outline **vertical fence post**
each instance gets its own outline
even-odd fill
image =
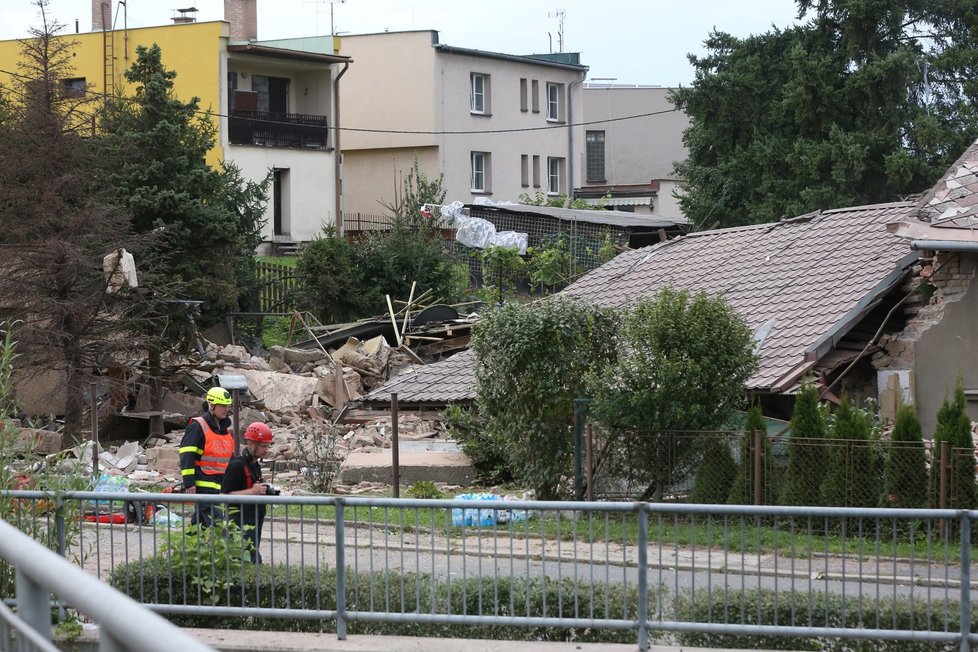
[[[344,506],[343,497],[337,497],[335,502],[336,574],[336,597],[337,631],[338,640],[346,640],[346,612],[345,595],[346,591],[345,564],[345,537]]]
[[[648,505],[644,503],[638,503],[638,606],[638,638],[639,650],[643,652],[649,649],[648,626],[649,599],[648,590]]]
[[[945,441],[940,441],[939,488],[938,505],[940,509],[947,509],[949,464],[949,442]],[[939,532],[941,537],[945,537],[947,522],[945,519],[941,519],[939,526]]]
[[[968,511],[962,511],[961,516],[960,530],[961,546],[961,573],[960,582],[961,586],[960,609],[960,629],[961,635],[960,652],[970,652],[971,648],[969,639],[971,618],[971,579],[970,574],[971,552],[971,523]]]
[[[759,430],[754,430],[753,434],[754,448],[754,505],[761,505],[762,501],[762,462],[761,433]]]
[[[584,497],[584,429],[587,410],[591,399],[573,399],[573,424],[575,472],[574,479],[574,495],[576,501],[582,501]]]
[[[25,574],[21,569],[17,569],[15,581],[18,614],[27,624],[47,641],[52,641],[52,634],[50,604],[51,597],[49,592]]]
[[[396,392],[390,394],[391,406],[391,415],[392,437],[391,449],[392,453],[392,475],[393,497],[399,499],[399,487],[400,483],[399,464],[399,434],[398,429],[399,413],[398,396]]]
[[[97,479],[99,475],[99,458],[98,449],[99,445],[98,426],[97,393],[97,384],[93,381],[90,385],[90,403],[91,425],[92,455],[92,474],[94,479]]]

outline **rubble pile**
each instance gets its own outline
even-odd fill
[[[275,439],[265,460],[270,480],[288,491],[299,484],[303,475],[325,462],[339,466],[353,450],[365,453],[391,448],[392,426],[390,413],[374,413],[343,419],[351,403],[405,368],[421,361],[410,349],[392,348],[381,334],[365,341],[351,336],[328,348],[316,340],[311,348],[273,346],[266,356],[254,355],[242,345],[208,343],[198,360],[168,356],[167,364],[178,372],[170,375],[162,391],[162,412],[152,410],[150,383],[141,377],[128,378],[130,400],[110,413],[113,419],[144,423],[154,416],[162,418],[166,433],[139,441],[127,441],[121,445],[97,448],[99,473],[127,477],[132,487],[153,489],[180,483],[179,445],[188,420],[202,412],[205,389],[217,385],[222,374],[244,376],[248,388],[240,390],[237,408],[240,431],[256,420],[270,425]],[[61,454],[61,462],[84,474],[92,474],[93,461],[91,440],[62,454],[62,435],[57,431],[21,428],[21,448],[42,457]],[[397,421],[400,442],[447,439],[439,413],[402,413]],[[361,484],[337,489],[343,493],[360,493],[377,488]]]

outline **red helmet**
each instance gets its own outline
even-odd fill
[[[244,439],[255,441],[262,443],[270,443],[273,441],[273,437],[270,427],[264,423],[258,422],[254,422],[247,427],[244,434]]]

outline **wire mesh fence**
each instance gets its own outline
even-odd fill
[[[883,439],[869,440],[809,439],[788,436],[770,437],[766,433],[725,430],[721,431],[669,432],[643,431],[610,432],[594,424],[587,429],[583,485],[593,499],[631,499],[718,504],[793,505],[848,507],[947,508],[974,509],[978,504],[974,451],[940,445],[930,441],[911,443]]]
[[[40,492],[0,492],[0,499],[50,505],[11,513],[12,524],[33,531],[68,560],[184,626],[284,628],[289,630],[405,634],[526,639],[635,642],[644,650],[653,641],[718,647],[820,649],[834,639],[893,640],[895,649],[914,639],[927,649],[965,649],[978,642],[978,609],[973,602],[975,564],[971,556],[971,530],[978,512],[675,504],[375,499],[315,496],[238,497],[76,492],[53,498]],[[189,525],[196,503],[236,504],[244,510],[265,503],[268,513],[258,546],[263,563],[250,563],[247,540],[236,527],[220,521],[201,531]],[[12,568],[0,564],[5,599]],[[114,515],[127,512],[139,515],[127,522]],[[136,500],[144,509],[126,510]]]

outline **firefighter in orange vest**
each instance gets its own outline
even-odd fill
[[[248,426],[244,433],[245,447],[240,456],[233,458],[229,465],[222,484],[222,493],[241,495],[278,495],[279,491],[264,481],[260,462],[267,454],[273,439],[271,429],[265,423],[255,422]],[[228,506],[228,519],[234,521],[241,529],[244,539],[250,542],[251,547],[249,551],[251,559],[254,563],[261,563],[259,548],[266,511],[266,504],[237,504]]]
[[[189,421],[179,448],[181,473],[184,493],[220,494],[223,477],[234,452],[234,439],[230,429],[231,423],[228,413],[232,400],[230,393],[225,388],[215,387],[207,391],[203,416],[193,418]],[[192,523],[209,526],[215,518],[219,519],[224,517],[215,503],[197,503]]]

